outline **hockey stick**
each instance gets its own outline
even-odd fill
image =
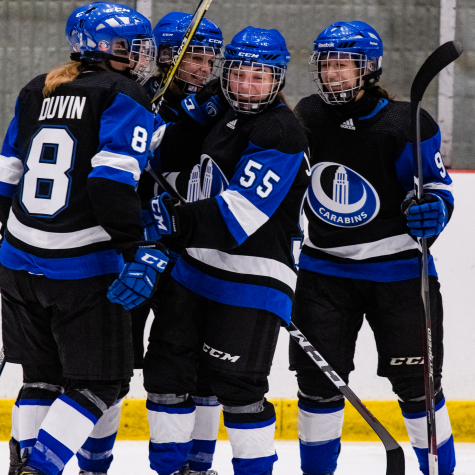
[[[6,363],[5,358],[4,352],[3,347],[0,351],[0,377],[2,373]]]
[[[456,41],[450,41],[437,48],[426,60],[416,75],[411,87],[411,122],[413,137],[414,194],[418,202],[423,196],[423,181],[422,162],[420,148],[420,110],[422,98],[427,87],[437,74],[461,55],[463,50],[462,45]],[[433,362],[431,320],[428,269],[428,261],[427,238],[421,238],[422,255],[421,284],[421,294],[424,308],[426,333],[424,353],[424,375],[427,419],[428,437],[428,458],[430,475],[438,475],[437,445],[436,430]]]
[[[212,1],[213,0],[201,0],[200,4],[195,12],[189,25],[186,31],[177,54],[173,59],[172,65],[168,70],[166,75],[162,83],[162,87],[157,91],[151,102],[153,103],[163,97],[173,79],[184,56],[188,47],[192,40],[193,36],[198,28],[200,23],[209,7]]]
[[[305,337],[295,325],[291,322],[286,328],[291,336],[332,382],[365,420],[381,440],[386,450],[387,466],[386,475],[405,475],[405,460],[403,450],[397,442],[367,408],[356,395],[325,360],[322,356]]]

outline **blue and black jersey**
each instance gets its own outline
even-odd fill
[[[293,250],[299,250],[302,238],[299,223],[302,198],[309,182],[310,168],[306,155],[307,147],[305,136],[296,118],[287,106],[279,104],[255,116],[240,116],[229,110],[207,135],[197,129],[196,136],[206,137],[200,151],[201,157],[194,167],[187,184],[187,193],[200,199],[177,207],[183,242],[186,247],[172,273],[172,277],[185,287],[212,300],[235,306],[265,309],[289,322],[296,281]],[[171,127],[163,142],[164,147],[170,139],[177,144]],[[188,142],[188,156],[193,156]]]
[[[118,74],[105,71],[94,71],[81,74],[72,81],[61,85],[47,98],[42,93],[46,75],[38,76],[22,89],[16,103],[15,116],[10,125],[2,148],[0,160],[0,193],[3,205],[11,196],[12,206],[6,225],[5,238],[0,251],[0,261],[4,266],[56,279],[76,279],[120,271],[124,261],[119,252],[141,239],[142,229],[140,202],[136,189],[142,171],[146,164],[148,151],[154,128],[154,119],[147,96],[140,85]]]
[[[312,179],[305,196],[304,208],[308,221],[308,236],[305,241],[299,263],[300,268],[327,275],[383,282],[399,281],[418,277],[420,273],[418,258],[421,252],[419,242],[409,234],[405,216],[401,213],[401,203],[413,193],[414,181],[410,109],[410,103],[371,98],[365,102],[366,107],[357,114],[341,114],[338,107],[326,105],[317,94],[301,99],[296,108],[296,112],[308,134],[312,150]],[[444,200],[451,215],[453,209],[452,181],[444,167],[440,152],[440,128],[425,110],[421,110],[421,151],[423,163],[424,193],[435,194]],[[430,256],[430,275],[437,275]]]

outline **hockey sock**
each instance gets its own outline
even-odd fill
[[[86,472],[107,473],[113,459],[112,451],[116,438],[119,426],[123,399],[120,399],[107,409],[98,421],[90,435],[84,444],[79,450],[77,454],[78,463],[81,470]]]
[[[245,406],[234,407],[230,406],[223,406],[224,424],[226,428],[232,448],[233,454],[232,461],[235,475],[264,475],[271,474],[273,465],[277,459],[277,455],[274,446],[275,423],[276,419],[274,406],[265,399],[256,403]]]
[[[412,445],[418,459],[421,472],[425,475],[429,475],[428,458],[428,448],[427,419],[424,398],[420,398],[421,400],[417,402],[407,402],[399,401],[407,431]],[[439,475],[450,475],[454,472],[455,464],[455,453],[453,436],[449,417],[443,394],[441,392],[436,399],[437,403],[435,408],[436,412],[436,424],[438,465]]]
[[[187,462],[191,470],[198,471],[206,471],[211,468],[218,435],[221,410],[221,406],[215,396],[209,397],[193,397],[196,407],[196,411],[195,422],[192,434],[193,444],[189,453]]]
[[[301,462],[301,468],[304,473],[308,475],[324,475],[333,473],[336,469],[341,446],[341,438],[344,415],[344,400],[342,399],[328,403],[312,401],[305,397],[305,405],[299,400],[298,407],[298,417],[299,439]]]
[[[31,451],[36,442],[39,429],[49,410],[55,399],[61,395],[64,390],[62,387],[40,382],[24,384],[20,392],[12,413],[12,437],[19,441],[22,456]]]
[[[179,470],[185,464],[192,445],[191,436],[195,422],[195,404],[192,398],[187,395],[161,394],[148,393],[146,404],[151,437],[149,447],[150,467],[160,475],[169,475]]]
[[[54,401],[46,417],[41,425],[36,441],[27,464],[49,475],[56,475],[63,470],[65,465],[82,446],[92,431],[94,426],[107,408],[104,402],[88,389],[69,390]]]

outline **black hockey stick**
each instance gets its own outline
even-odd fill
[[[411,87],[411,122],[413,137],[414,194],[418,202],[423,194],[423,181],[422,162],[420,148],[420,111],[421,103],[425,90],[438,73],[460,56],[463,50],[462,45],[456,41],[450,41],[437,48],[426,60],[416,75]],[[424,308],[426,337],[425,336],[424,374],[428,434],[429,475],[438,475],[437,444],[436,431],[433,363],[431,320],[428,268],[428,261],[427,238],[421,238],[422,255],[421,260],[421,294]]]
[[[341,378],[325,360],[322,356],[305,337],[295,325],[291,322],[286,328],[291,336],[340,391],[365,420],[381,440],[386,450],[387,464],[386,475],[405,475],[405,459],[403,450],[396,441]]]
[[[200,23],[209,7],[212,1],[213,0],[201,0],[200,4],[195,12],[183,38],[182,42],[176,56],[173,59],[172,65],[169,68],[161,86],[151,101],[153,103],[163,97],[174,77],[190,43],[191,43],[193,36],[198,28]]]

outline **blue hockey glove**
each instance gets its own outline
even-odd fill
[[[221,85],[219,79],[214,79],[207,84],[196,94],[191,94],[182,101],[182,108],[191,118],[200,124],[206,126],[213,125],[224,113],[227,109],[228,103],[222,92]]]
[[[449,214],[446,206],[442,198],[432,194],[424,194],[418,203],[414,198],[408,199],[403,202],[402,209],[407,217],[407,224],[412,235],[418,237],[428,238],[439,235],[445,227],[448,221]]]
[[[157,249],[143,248],[139,248],[136,253],[134,258],[134,262],[126,262],[119,276],[109,288],[107,296],[111,302],[120,304],[127,309],[131,309],[142,303],[152,295],[155,285],[158,280],[158,275],[164,271],[169,260],[164,253]]]
[[[169,194],[165,192],[151,199],[149,203],[149,210],[142,211],[142,217],[144,224],[144,239],[155,241],[159,240],[161,236],[165,235],[171,237],[175,237],[179,235],[178,223],[174,205]]]

